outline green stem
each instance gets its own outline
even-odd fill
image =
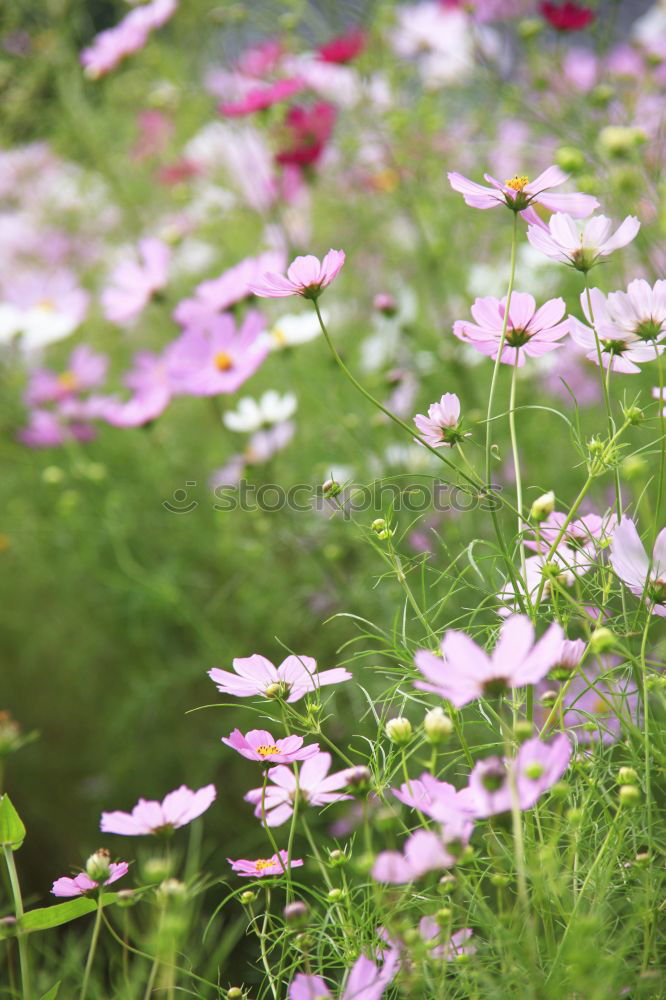
[[[525,552],[522,538],[524,525],[523,518],[523,505],[522,482],[520,463],[515,422],[515,408],[518,365],[516,363],[513,368],[511,383],[509,409],[509,417],[510,433],[515,475],[518,515],[518,538],[520,549],[521,571],[527,594],[527,581]],[[529,603],[529,593],[527,599]]]
[[[20,922],[24,914],[21,892],[13,852],[9,846],[5,845],[3,849],[11,888],[16,919]],[[20,932],[18,938],[19,961],[21,972],[22,990],[23,1000],[31,1000],[30,974],[26,936]]]
[[[507,288],[505,308],[502,329],[489,390],[486,424],[485,465],[485,477],[486,485],[490,488],[491,482],[492,423],[493,406],[501,361],[508,326],[509,314],[515,279],[517,244],[517,213],[514,213],[512,236],[509,283]]]
[[[85,968],[83,981],[80,996],[80,1000],[85,1000],[87,994],[91,972],[98,942],[102,919],[103,901],[101,887],[99,890],[97,910]]]

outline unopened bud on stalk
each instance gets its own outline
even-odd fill
[[[517,742],[521,744],[532,737],[533,733],[533,724],[527,720],[518,720],[515,725],[513,731]]]
[[[180,902],[184,900],[187,892],[187,886],[181,881],[174,878],[168,878],[162,882],[157,891],[159,897],[164,904],[169,901]]]
[[[640,803],[641,799],[641,794],[640,789],[635,785],[630,784],[626,785],[622,785],[619,790],[619,799],[622,806],[629,808],[633,807]]]
[[[397,745],[402,745],[406,744],[411,740],[412,734],[412,726],[410,721],[404,717],[395,717],[387,722],[386,727],[386,733],[390,741]]]
[[[398,304],[395,298],[389,293],[378,293],[374,298],[373,305],[376,310],[386,316],[394,316],[398,310]]]
[[[390,528],[387,522],[384,518],[376,518],[371,525],[371,529],[377,536],[381,540],[386,540],[395,534],[395,530]]]
[[[611,101],[615,94],[615,89],[611,86],[607,84],[598,84],[590,93],[591,102],[598,107],[604,107]]]
[[[579,826],[582,822],[584,818],[584,810],[578,807],[571,807],[566,814],[566,819],[571,826]]]
[[[240,902],[244,905],[249,905],[253,903],[257,898],[257,894],[251,890],[247,890],[240,894]]]
[[[608,627],[600,626],[594,630],[589,640],[590,652],[593,654],[608,652],[616,648],[617,640],[613,632]]]
[[[425,716],[423,725],[427,741],[434,745],[441,743],[447,740],[453,731],[453,723],[449,716],[445,714],[441,707],[435,707],[427,712]]]
[[[154,856],[145,859],[141,864],[140,870],[143,881],[149,884],[157,884],[163,881],[169,877],[172,871],[172,866],[169,860],[163,856]]]
[[[228,1000],[242,1000],[244,995],[242,989],[238,987],[230,987],[226,994]]]
[[[96,882],[104,882],[110,877],[110,854],[108,850],[101,848],[87,858],[86,867],[86,873],[90,879]]]
[[[310,912],[309,907],[305,902],[298,900],[286,905],[283,911],[283,915],[286,923],[292,926],[303,926],[307,921]]]
[[[563,799],[567,798],[570,792],[570,787],[568,783],[564,781],[557,781],[552,787],[550,791],[552,796]]]
[[[348,863],[349,857],[342,851],[338,849],[330,850],[328,857],[329,863],[332,867],[336,867],[344,865]]]
[[[626,766],[622,766],[618,771],[617,780],[620,785],[638,785],[639,781],[638,775],[634,768]]]
[[[116,905],[127,908],[136,904],[139,900],[139,896],[134,889],[121,889],[116,895]]]
[[[362,765],[347,768],[345,775],[347,786],[351,788],[362,789],[367,788],[371,779],[371,773],[369,767]]]
[[[555,493],[551,490],[537,498],[533,503],[530,512],[530,519],[536,523],[540,523],[546,520],[550,514],[552,514],[555,508]]]
[[[557,691],[550,689],[544,692],[539,698],[539,703],[545,707],[552,706],[555,702],[557,698]]]
[[[337,496],[342,490],[341,486],[334,478],[329,478],[322,484],[322,491],[325,498],[331,498]]]
[[[449,923],[452,917],[452,912],[451,908],[447,907],[441,907],[435,915],[436,923],[441,927],[446,927]]]
[[[567,172],[572,173],[578,173],[584,169],[586,164],[586,160],[582,151],[575,147],[571,146],[563,146],[558,149],[556,153],[556,161],[558,166]]]
[[[617,158],[623,158],[629,155],[647,140],[646,132],[639,127],[625,126],[607,126],[600,131],[598,138],[598,143],[600,151],[607,156]]]
[[[329,901],[334,903],[339,901],[343,898],[344,892],[339,888],[332,888],[328,893],[327,897]]]
[[[456,883],[455,875],[449,874],[440,877],[438,884],[438,891],[442,894],[448,894]]]
[[[633,425],[637,425],[643,422],[644,418],[644,414],[640,407],[634,405],[623,407],[623,415],[626,421],[627,421]]]
[[[500,872],[496,872],[491,875],[490,880],[492,884],[499,888],[504,887],[509,884],[510,878],[505,874]]]

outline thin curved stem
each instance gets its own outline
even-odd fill
[[[3,849],[7,868],[13,900],[16,919],[20,921],[24,914],[22,898],[13,852],[10,846],[5,845]],[[31,994],[31,987],[30,972],[26,936],[19,932],[18,939],[19,963],[21,972],[22,992],[24,1000],[30,1000]]]
[[[83,981],[80,996],[80,1000],[85,1000],[87,993],[101,926],[102,918],[103,902],[102,891],[100,888],[99,893],[97,910],[85,968]]]

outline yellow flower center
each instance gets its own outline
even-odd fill
[[[227,352],[221,351],[216,353],[213,360],[216,368],[221,372],[230,370],[233,366],[233,358]]]
[[[283,330],[278,327],[274,327],[272,331],[272,336],[277,346],[282,347],[287,346],[287,337]]]
[[[52,300],[48,299],[43,299],[37,302],[37,308],[40,308],[44,310],[51,311],[55,311],[55,304]]]
[[[65,391],[70,392],[75,390],[79,383],[78,377],[74,372],[66,371],[58,376],[58,385]]]
[[[260,871],[261,871],[274,866],[274,860],[260,859],[255,862],[255,868]]]
[[[279,748],[275,744],[271,745],[261,745],[256,748],[257,753],[261,756],[264,757],[271,755],[279,754],[280,752]]]
[[[529,183],[529,178],[525,175],[516,175],[505,181],[505,186],[517,192],[522,192],[527,184]]]

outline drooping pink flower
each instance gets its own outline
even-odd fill
[[[460,956],[474,954],[477,950],[475,945],[468,943],[473,936],[473,931],[468,927],[456,932],[446,941],[436,945],[429,950],[429,955],[437,959],[442,959],[446,961],[453,961]],[[442,929],[435,918],[425,915],[419,922],[419,931],[422,938],[427,942],[441,940]]]
[[[384,955],[382,965],[363,955],[359,956],[350,970],[344,987],[339,996],[339,1000],[380,1000],[396,974],[400,957],[399,950],[392,946]],[[315,975],[299,973],[290,984],[288,996],[288,1000],[332,1000],[332,994],[323,979]]]
[[[591,288],[590,293],[590,303],[586,292],[581,293],[581,306],[590,327],[571,315],[569,319],[571,338],[578,346],[584,349],[586,358],[594,363],[599,365],[599,353],[594,330],[596,329],[603,367],[625,374],[635,374],[640,372],[639,364],[654,360],[664,349],[664,344],[648,341],[616,325],[605,296],[598,288]]]
[[[223,102],[218,107],[219,112],[227,117],[241,117],[261,111],[287,100],[304,87],[304,81],[298,77],[292,77],[278,80],[270,84],[252,87],[243,97],[236,101]]]
[[[280,849],[279,856],[275,854],[269,859],[247,860],[243,859],[239,860],[227,859],[232,866],[232,870],[242,877],[253,877],[258,878],[262,877],[283,875],[286,871],[288,864],[288,852]],[[304,863],[302,859],[292,858],[289,867],[293,868],[302,867]]]
[[[235,673],[215,668],[211,669],[208,674],[221,692],[238,697],[262,696],[272,698],[282,698],[288,702],[295,702],[308,693],[313,692],[324,686],[341,683],[350,679],[352,675],[343,668],[335,668],[319,672],[314,658],[303,655],[288,655],[278,667],[261,654],[255,654],[249,657],[235,658],[232,663]]]
[[[588,271],[602,258],[625,246],[634,239],[640,227],[640,221],[634,216],[627,216],[616,231],[611,235],[612,222],[603,215],[595,216],[587,221],[582,229],[577,226],[571,213],[556,212],[550,219],[547,227],[542,223],[535,223],[528,226],[527,237],[532,246],[547,257],[570,265],[579,270]]]
[[[410,835],[405,842],[403,852],[395,851],[383,851],[376,857],[372,870],[372,876],[376,881],[394,884],[403,884],[416,880],[428,872],[453,867],[456,862],[455,857],[447,850],[441,837],[435,832],[421,829]]]
[[[317,53],[320,59],[327,62],[342,64],[352,61],[366,46],[366,34],[361,28],[353,28],[343,34],[332,39],[317,49]]]
[[[526,616],[514,615],[506,620],[502,626],[497,644],[490,656],[466,634],[455,630],[447,631],[441,643],[441,658],[428,650],[419,650],[415,655],[415,664],[427,680],[414,682],[418,689],[434,692],[459,708],[477,698],[501,692],[508,687],[518,687],[538,682],[555,663],[564,634],[558,623],[551,624],[540,640],[535,643],[534,627]]]
[[[350,796],[339,791],[348,785],[347,770],[328,775],[331,764],[331,755],[327,753],[320,753],[307,759],[301,768],[297,779],[293,770],[285,765],[278,765],[267,772],[268,780],[273,783],[266,786],[265,793],[263,788],[252,789],[244,796],[245,800],[255,805],[255,816],[261,820],[265,811],[267,825],[272,827],[281,825],[289,819],[293,813],[297,793],[301,804],[320,806],[350,798]]]
[[[205,322],[186,329],[169,347],[169,368],[172,387],[175,392],[197,396],[203,396],[234,393],[259,368],[269,353],[269,348],[261,338],[265,330],[265,319],[258,310],[248,310],[239,330],[231,313],[224,313]]]
[[[84,871],[73,877],[62,877],[54,881],[51,891],[53,895],[60,897],[71,897],[80,896],[90,891],[97,889],[102,885],[109,885],[121,878],[127,873],[129,866],[127,862],[109,863],[109,877],[103,881],[94,881]]]
[[[474,824],[474,819],[467,788],[459,791],[451,784],[438,780],[425,771],[419,779],[411,779],[401,785],[399,789],[392,789],[393,795],[405,805],[439,822],[442,840],[448,845],[468,843]]]
[[[151,32],[162,26],[176,11],[179,0],[152,0],[134,8],[114,27],[103,31],[94,38],[92,44],[81,52],[81,62],[89,78],[96,79],[112,70],[126,57],[144,47]]]
[[[537,310],[533,296],[527,293],[514,292],[511,298],[505,338],[500,362],[523,367],[526,356],[539,357],[560,347],[559,341],[568,333],[569,321],[562,318],[565,312],[565,302],[562,298],[551,299]],[[490,296],[477,299],[471,309],[475,323],[459,320],[454,323],[453,332],[462,341],[468,343],[478,351],[495,359],[499,350],[506,309],[506,297],[501,300]]]
[[[183,785],[166,795],[162,802],[140,799],[130,814],[120,811],[102,813],[100,828],[102,832],[130,836],[137,836],[151,834],[168,834],[192,821],[201,815],[210,807],[216,796],[216,788],[210,784],[194,791]]]
[[[239,729],[234,729],[229,738],[222,738],[222,742],[236,751],[247,759],[264,763],[284,764],[296,761],[304,761],[320,752],[318,743],[303,747],[303,738],[293,734],[281,739],[276,739],[266,730],[252,730],[243,735]]]
[[[536,212],[528,211],[532,205],[538,204],[553,212],[567,212],[574,218],[586,218],[599,206],[598,200],[592,196],[580,192],[551,194],[551,189],[565,183],[569,176],[556,166],[550,166],[531,182],[525,175],[515,176],[502,183],[487,173],[483,175],[489,185],[481,185],[456,172],[449,172],[448,178],[452,188],[463,195],[464,201],[469,206],[484,210],[503,205],[520,214],[529,222],[536,222]]]
[[[615,529],[611,541],[611,551],[610,562],[615,572],[634,595],[640,597],[645,593],[648,605],[653,614],[666,617],[666,528],[661,530],[655,541],[652,559],[650,560],[640,538],[634,521],[624,517]]]
[[[31,373],[24,401],[30,406],[40,406],[46,403],[55,402],[74,396],[98,386],[105,378],[108,365],[108,357],[95,352],[86,345],[80,345],[71,353],[65,370],[59,374],[45,369],[38,369]]]
[[[418,413],[414,418],[414,422],[422,438],[433,447],[451,447],[460,441],[465,436],[459,431],[460,413],[460,401],[457,395],[453,393],[444,393],[439,401],[430,405],[427,417]]]
[[[569,764],[571,756],[571,744],[565,733],[559,733],[549,745],[537,738],[526,741],[520,748],[516,757],[508,760],[497,757],[491,757],[477,763],[470,774],[469,783],[470,796],[475,815],[480,818],[511,811],[514,795],[520,810],[530,809],[545,791],[552,787],[563,775]]]
[[[332,134],[337,116],[337,109],[328,102],[320,101],[309,107],[297,105],[290,107],[286,115],[278,150],[275,155],[276,162],[284,167],[289,166],[299,168],[310,166],[318,162]]]
[[[558,4],[544,0],[540,5],[540,12],[552,27],[561,32],[571,32],[583,30],[595,20],[595,12],[590,8],[568,0],[564,3]]]
[[[161,240],[153,238],[145,238],[139,241],[138,250],[140,261],[124,260],[112,272],[109,286],[102,291],[101,301],[105,317],[110,321],[122,325],[128,325],[138,317],[155,293],[164,288],[167,282],[171,253],[170,247]]]
[[[341,250],[330,250],[321,261],[312,255],[296,257],[287,270],[287,276],[273,272],[267,272],[257,281],[250,284],[250,290],[259,297],[277,298],[286,297],[296,294],[312,299],[318,298],[321,293],[335,278],[345,262],[345,253]]]
[[[285,263],[284,253],[277,251],[268,251],[255,257],[248,257],[224,272],[220,277],[202,282],[195,288],[193,296],[180,302],[173,313],[173,318],[183,327],[192,327],[206,323],[221,312],[251,295],[250,286],[253,282],[259,280],[265,272],[282,269]]]

